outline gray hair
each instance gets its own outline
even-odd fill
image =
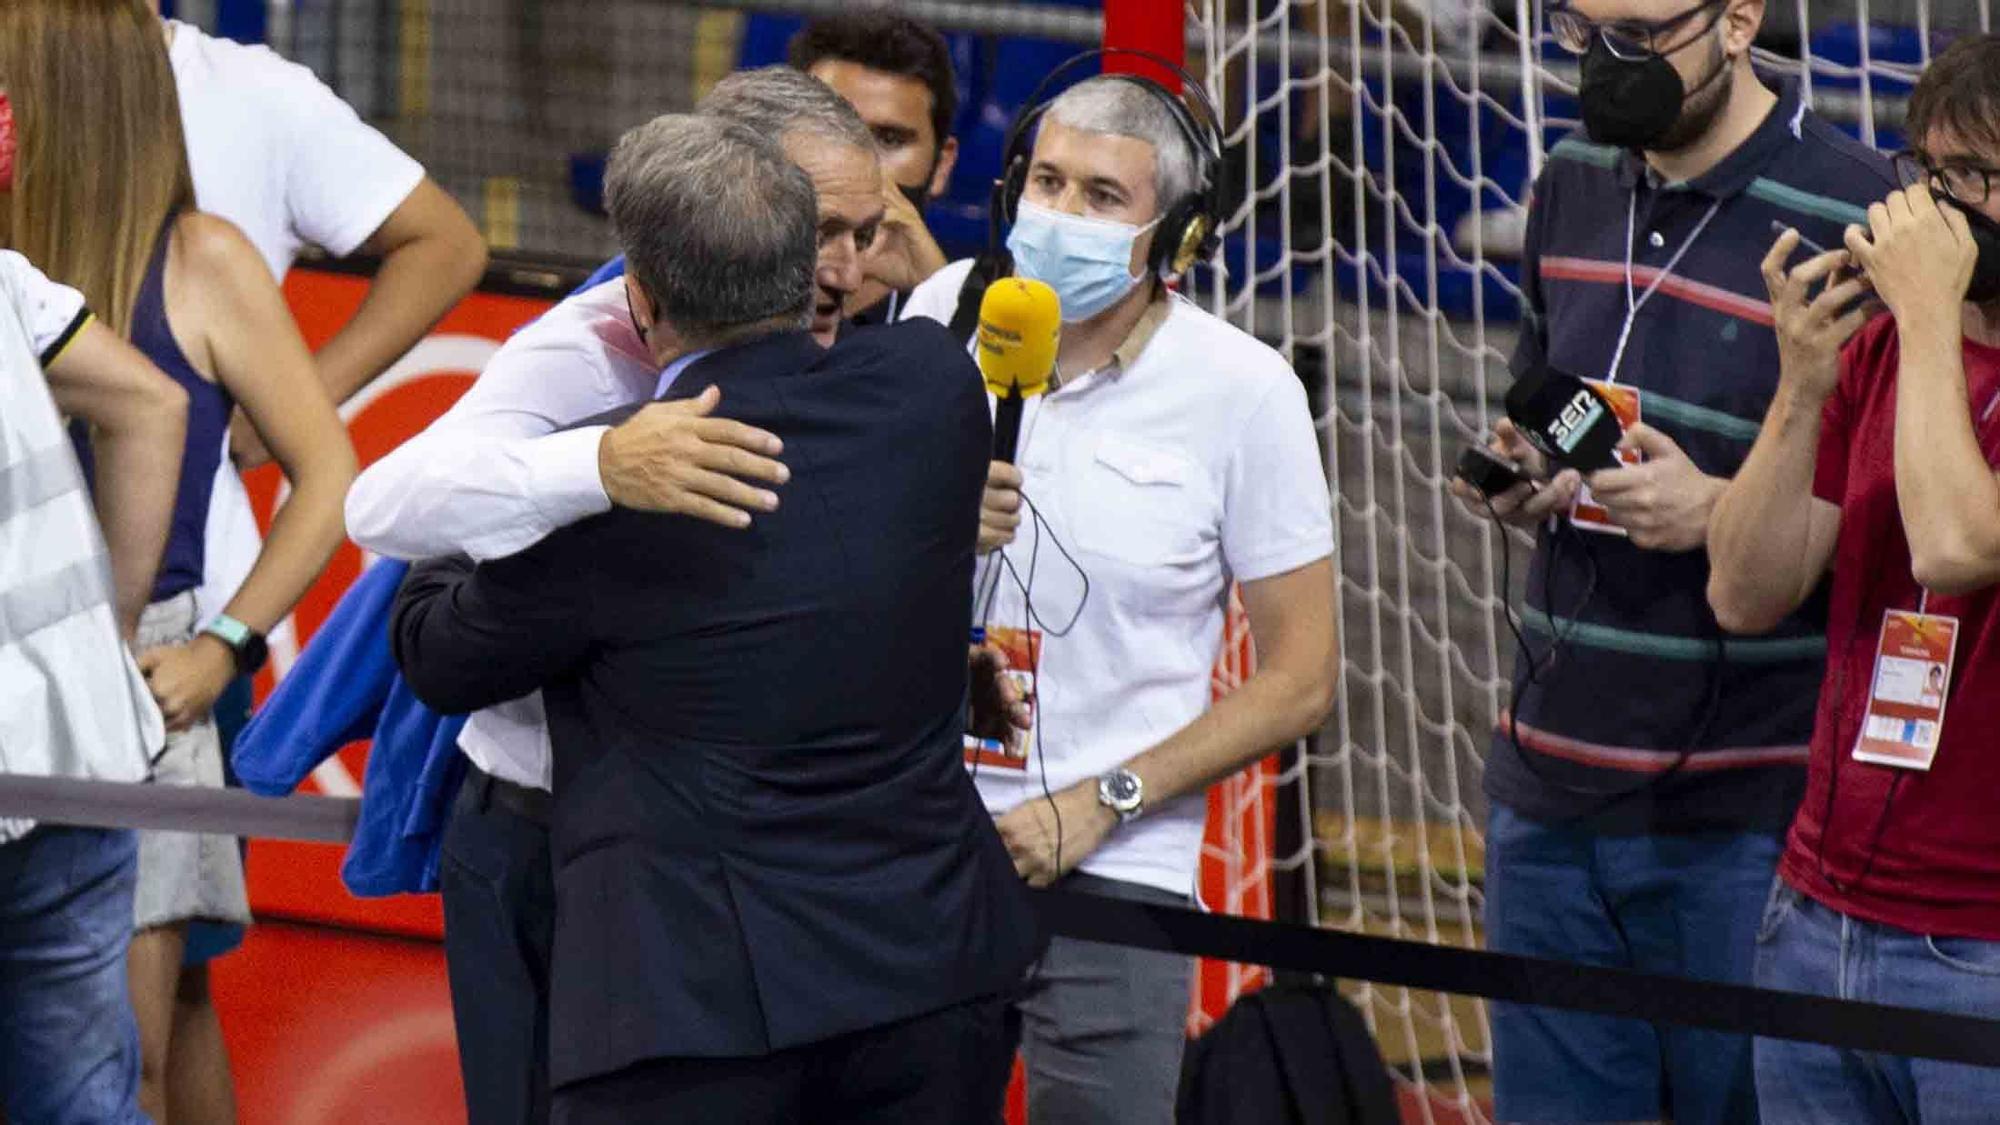
[[[821,80],[787,66],[777,65],[732,73],[720,80],[695,108],[697,113],[724,118],[744,125],[778,142],[785,133],[798,132],[833,143],[858,148],[873,155],[877,146],[872,133],[851,105]]]
[[[1159,213],[1163,213],[1201,188],[1198,156],[1188,137],[1161,100],[1126,79],[1101,75],[1076,84],[1051,102],[1044,118],[1084,132],[1133,138],[1152,144],[1155,154],[1155,186]]]
[[[771,140],[747,126],[718,118],[693,115],[664,115],[624,133],[611,154],[605,178],[605,202],[632,275],[657,304],[660,317],[691,342],[713,345],[748,334],[742,331],[780,318],[802,328],[810,317],[817,250],[817,196],[810,180]]]

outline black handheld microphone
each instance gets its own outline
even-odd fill
[[[1608,399],[1600,391],[1575,376],[1544,367],[1527,372],[1505,393],[1505,412],[1532,445],[1555,466],[1572,468],[1586,474],[1619,466],[1615,450],[1625,431]]]
[[[1014,463],[1024,411],[1024,397],[1017,388],[1010,388],[996,396],[994,431],[993,459],[1011,464]]]

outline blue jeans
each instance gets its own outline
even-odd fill
[[[1733,983],[1750,982],[1757,926],[1782,844],[1770,832],[1712,832],[1677,835],[1608,836],[1567,824],[1531,820],[1496,802],[1491,808],[1486,850],[1485,919],[1488,946],[1495,951]],[[1751,1043],[1747,1036],[1514,1004],[1492,1005],[1496,1117],[1501,1121],[1602,1122],[1671,1119],[1687,1125],[1757,1121]]]
[[[7,1120],[24,1125],[104,1125],[146,1121],[136,1105],[140,1072],[139,1037],[127,984],[126,953],[133,930],[133,897],[137,874],[137,838],[129,831],[43,827],[0,847],[0,1098]]]
[[[1779,880],[1773,886],[1757,939],[1756,982],[1759,987],[1990,1018],[2000,1011],[2000,941],[1926,936],[1853,918],[1823,905]],[[1765,1121],[1779,1125],[1813,1122],[1923,1122],[1927,1125],[1992,1122],[2000,1111],[2000,1069],[1886,1055],[1785,1040],[1759,1038],[1755,1050],[1757,1088]]]

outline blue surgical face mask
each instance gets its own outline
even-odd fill
[[[1022,201],[1018,205],[1016,219],[1006,244],[1020,276],[1044,282],[1052,287],[1059,298],[1063,322],[1072,323],[1087,321],[1123,299],[1144,276],[1130,272],[1134,246],[1140,236],[1157,224],[1158,220],[1143,226],[1073,215]]]

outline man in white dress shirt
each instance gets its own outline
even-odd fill
[[[715,415],[727,406],[715,389],[687,402],[650,405],[617,427],[575,425],[615,407],[653,398],[661,377],[637,326],[626,283],[617,278],[575,294],[505,344],[462,400],[432,426],[362,474],[349,496],[346,515],[354,541],[385,556],[416,559],[459,553],[486,560],[519,552],[557,529],[615,506],[684,514],[739,528],[775,507],[787,474],[776,437]],[[479,1123],[544,1120],[547,1113],[547,954],[554,908],[544,820],[550,781],[549,743],[539,695],[475,713],[459,742],[472,767],[446,833],[440,879],[445,903],[447,953],[470,1118]],[[837,331],[843,299],[861,283],[861,260],[885,210],[874,139],[852,108],[817,79],[776,66],[726,77],[697,108],[773,135],[813,181],[818,197],[820,245],[812,330],[824,345]]]

